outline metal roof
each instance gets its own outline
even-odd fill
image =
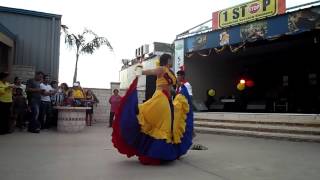
[[[47,13],[35,11],[27,10],[23,9],[19,9],[15,8],[7,7],[0,6],[0,12],[12,13],[26,15],[39,17],[48,18],[54,18],[61,19],[62,16],[60,15]]]

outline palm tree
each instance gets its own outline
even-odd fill
[[[79,57],[80,54],[93,54],[95,50],[99,48],[103,45],[107,45],[112,52],[114,50],[113,49],[107,38],[98,36],[97,34],[90,30],[86,29],[80,34],[76,34],[70,33],[68,31],[68,27],[65,25],[61,25],[62,30],[65,34],[65,42],[68,46],[72,48],[76,47],[76,61],[73,82],[77,82],[77,69]],[[88,38],[90,38],[89,42]]]

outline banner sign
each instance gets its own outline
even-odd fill
[[[184,68],[184,40],[177,40],[179,41],[175,41],[175,60],[174,65],[175,63],[174,69],[175,73],[180,70],[183,70]]]
[[[253,1],[229,8],[221,11],[215,12],[212,15],[212,28],[213,30],[227,27],[252,21],[285,13],[286,8],[285,1],[286,0],[255,0]]]
[[[238,44],[244,42],[253,42],[258,40],[269,39],[283,35],[296,34],[302,33],[311,30],[320,28],[320,6],[319,6],[285,14],[287,15],[277,16],[245,24],[217,30],[206,33],[193,36],[186,38],[184,44],[185,49],[184,50],[185,53],[189,53],[206,49],[217,48],[225,46]]]

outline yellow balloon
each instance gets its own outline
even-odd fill
[[[216,93],[214,89],[210,89],[208,92],[208,95],[211,96],[215,96]]]
[[[239,83],[237,84],[237,88],[240,92],[241,91],[245,89],[245,84]]]

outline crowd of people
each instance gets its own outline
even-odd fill
[[[57,111],[52,107],[57,106],[79,106],[92,107],[86,111],[86,124],[91,127],[92,121],[93,108],[95,104],[99,103],[99,101],[95,95],[91,90],[85,90],[80,86],[80,82],[75,82],[71,88],[65,83],[61,83],[59,87],[57,80],[50,80],[50,76],[39,71],[35,73],[34,78],[28,80],[24,84],[20,77],[15,77],[13,83],[8,82],[9,73],[5,72],[0,72],[0,113],[1,117],[0,126],[0,134],[12,133],[17,127],[21,130],[27,130],[32,133],[39,133],[43,129],[48,129],[57,125]]]

